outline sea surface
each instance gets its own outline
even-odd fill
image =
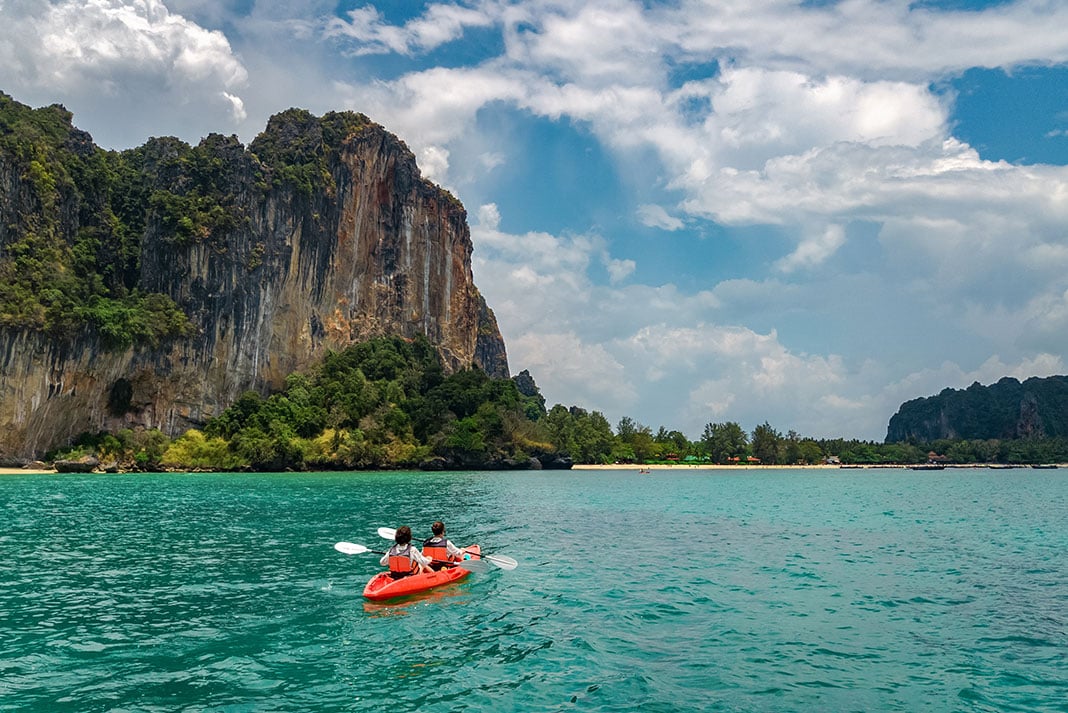
[[[934,472],[899,470],[724,470],[422,473],[31,475],[0,476],[0,711],[992,711],[1068,711],[1068,470],[949,470]],[[379,568],[377,554],[345,556],[332,548],[341,539],[384,550],[375,529],[409,524],[421,536],[440,517],[454,541],[518,559],[518,569],[479,571],[447,589],[391,605],[365,603],[361,588]]]

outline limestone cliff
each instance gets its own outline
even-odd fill
[[[474,284],[470,267],[472,246],[463,206],[449,193],[422,178],[413,155],[400,140],[362,115],[345,112],[316,117],[298,109],[273,116],[266,130],[246,148],[234,137],[210,136],[193,148],[175,139],[155,139],[118,157],[92,146],[88,136],[69,125],[52,145],[61,159],[74,150],[102,153],[110,171],[73,168],[34,179],[34,162],[9,146],[0,145],[0,271],[20,275],[17,265],[29,235],[59,255],[70,252],[72,269],[57,264],[56,275],[77,271],[80,259],[91,260],[101,285],[90,304],[112,306],[107,295],[122,294],[126,304],[157,294],[170,299],[188,319],[188,325],[117,346],[100,327],[101,306],[83,324],[60,315],[34,323],[32,308],[0,314],[0,456],[33,457],[81,432],[141,425],[174,434],[217,414],[248,389],[266,392],[278,388],[289,373],[312,365],[324,352],[378,335],[425,336],[440,350],[450,371],[477,364],[493,377],[508,377],[507,354],[493,315]],[[84,176],[108,176],[101,188]]]
[[[1059,438],[1068,437],[1068,376],[1051,376],[1046,378],[1033,377],[1021,382],[1010,376],[986,387],[976,382],[964,390],[945,389],[937,395],[906,401],[889,421],[886,442],[912,441],[929,442],[941,439],[963,439],[970,440]]]

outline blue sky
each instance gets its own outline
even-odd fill
[[[360,110],[402,137],[415,152],[424,175],[452,190],[469,209],[476,281],[497,315],[514,373],[528,368],[549,402],[601,410],[614,424],[622,416],[698,436],[706,422],[736,421],[748,430],[761,423],[811,436],[883,439],[890,416],[906,400],[973,383],[1064,373],[1068,335],[1068,32],[1068,3],[859,0],[838,3],[774,0],[365,2],[168,0],[23,0],[0,4],[0,89],[33,106],[62,102],[98,143],[115,149],[138,145],[151,135],[176,135],[193,143],[213,130],[251,140],[272,114],[294,105],[319,113],[337,109]]]

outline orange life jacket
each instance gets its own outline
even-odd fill
[[[390,554],[388,560],[388,564],[391,576],[395,578],[405,577],[417,569],[417,562],[410,556],[411,548],[410,543],[401,551],[394,553],[394,548],[390,548]]]
[[[431,538],[424,541],[423,546],[423,555],[435,561],[435,564],[443,562],[450,562],[455,560],[449,554],[447,548],[445,539],[441,537],[440,541],[434,542],[435,538]]]

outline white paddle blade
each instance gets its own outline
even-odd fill
[[[483,558],[500,569],[507,570],[513,570],[518,567],[518,563],[516,560],[509,557],[498,555],[482,555]]]
[[[391,541],[395,539],[396,530],[391,528],[383,527],[379,527],[377,532],[380,537]]]
[[[464,560],[455,562],[455,566],[474,572],[485,572],[488,568],[487,564],[482,560],[476,559],[472,559],[468,560]]]
[[[368,548],[362,545],[349,542],[338,542],[333,546],[336,550],[344,554],[351,555],[360,554],[368,552]]]

